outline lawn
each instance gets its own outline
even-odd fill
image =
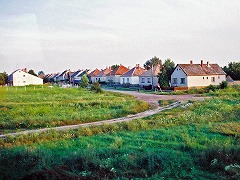
[[[115,179],[120,178],[125,179],[134,178],[167,179],[240,179],[240,91],[239,87],[235,87],[224,90],[219,90],[211,94],[212,98],[201,102],[195,102],[191,105],[187,107],[179,107],[173,110],[168,110],[144,119],[123,123],[86,128],[82,128],[61,132],[52,131],[39,134],[23,135],[16,137],[9,137],[0,141],[1,150],[0,155],[0,173],[3,179],[30,178],[43,179],[57,179],[61,178],[68,179]]]
[[[0,88],[0,131],[4,132],[11,130],[29,129],[60,126],[65,125],[77,124],[96,121],[103,120],[125,116],[129,114],[134,114],[148,109],[148,104],[144,102],[135,100],[133,96],[123,95],[116,93],[105,92],[103,93],[95,93],[88,90],[72,88],[70,89],[58,88],[56,87],[52,89],[46,86],[40,86],[34,87],[28,86],[30,87],[17,87],[19,88],[11,87],[8,88],[4,87]]]

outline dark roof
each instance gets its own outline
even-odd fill
[[[151,67],[151,69],[149,69],[141,75],[139,76],[148,76],[146,77],[150,76],[148,77],[155,76],[156,76],[161,72],[160,67],[161,69],[161,65],[156,65],[153,67],[153,71]]]
[[[85,74],[87,74],[89,70],[87,69],[83,71],[78,75],[77,76],[77,77],[81,77]]]
[[[123,77],[138,76],[142,75],[146,70],[138,65],[128,71],[121,76]]]
[[[116,68],[111,72],[106,75],[109,76],[113,76],[118,75],[122,75],[128,71],[129,71],[129,68],[126,67],[122,65],[120,65],[120,66]]]
[[[77,75],[82,71],[80,70],[78,70],[74,72],[71,76],[71,77],[75,77]]]
[[[91,77],[94,76],[98,75],[101,71],[100,70],[96,68],[96,69],[89,74],[87,75]]]
[[[226,75],[226,74],[218,64],[203,64],[201,67],[201,64],[178,64],[179,68],[180,66],[183,71],[184,71],[186,75],[191,76],[196,76],[213,75]]]

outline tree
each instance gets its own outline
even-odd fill
[[[0,85],[4,85],[8,83],[8,76],[6,72],[2,72],[4,73],[0,73]]]
[[[172,62],[170,58],[167,58],[164,63],[163,66],[166,70],[167,75],[168,79],[169,82],[171,79],[171,75],[173,72],[175,68],[175,63],[173,61]]]
[[[119,67],[121,65],[116,64],[114,65],[112,65],[111,68],[113,70]]]
[[[162,72],[158,75],[158,82],[161,88],[162,87],[169,87],[168,80],[167,72],[166,68],[164,68],[160,71]]]
[[[228,66],[224,66],[223,69],[225,71],[227,75],[231,76],[233,80],[240,80],[240,62],[231,62],[227,64],[229,65]]]
[[[171,59],[167,58],[164,63],[161,69],[161,73],[158,74],[158,81],[161,87],[169,87],[169,82],[171,79],[171,75],[175,68],[175,64],[172,60],[171,62]]]
[[[149,60],[146,61],[144,65],[143,65],[145,69],[148,69],[146,70],[153,68],[151,67],[159,64],[162,65],[162,60],[155,56]]]
[[[35,71],[31,69],[31,70],[28,71],[28,73],[32,75],[36,76],[38,75],[34,72]]]
[[[86,74],[85,73],[82,77],[80,84],[80,87],[85,88],[89,85],[89,80]]]

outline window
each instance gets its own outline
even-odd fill
[[[203,78],[204,80],[204,77]]]
[[[215,82],[215,77],[211,77],[211,82]]]
[[[123,78],[123,83],[125,83],[125,78]]]
[[[220,76],[218,76],[218,79],[220,79]]]
[[[145,83],[145,79],[143,77],[142,79],[142,83]]]
[[[22,76],[25,77],[25,75]]]
[[[173,84],[177,84],[177,78],[173,78]]]
[[[181,78],[181,84],[185,84],[185,78]]]
[[[26,81],[23,81],[23,83],[26,83]]]
[[[208,80],[208,77],[207,78]]]
[[[150,78],[147,78],[147,83],[151,83]]]
[[[127,83],[129,83],[129,78],[127,78]]]

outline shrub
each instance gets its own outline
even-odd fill
[[[228,84],[228,82],[227,81],[223,81],[219,84],[221,89],[223,89],[227,88]]]
[[[96,83],[93,83],[90,90],[93,91],[95,91],[97,93],[102,93],[103,91],[99,83],[98,82],[94,82]]]

